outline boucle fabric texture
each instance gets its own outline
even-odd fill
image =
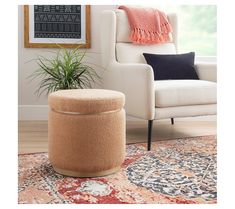
[[[51,108],[52,109],[58,111],[70,112],[87,113],[100,113],[102,112],[118,110],[123,108],[125,101],[125,96],[123,93],[116,91],[100,89],[73,89],[71,90],[61,90],[54,92],[49,95],[49,104]]]
[[[125,110],[122,108],[124,104],[124,95],[118,92],[103,90],[70,90],[66,91],[59,91],[51,94],[49,97],[51,108],[49,112],[48,132],[49,142],[49,159],[56,171],[63,171],[63,174],[82,177],[106,175],[115,171],[120,167],[125,157],[125,133]],[[76,110],[80,113],[90,113],[88,114],[74,114]],[[72,111],[72,113],[66,112],[57,112],[58,109],[62,111]],[[101,110],[105,111],[102,114]],[[86,103],[88,107],[86,109]]]

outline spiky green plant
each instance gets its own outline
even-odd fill
[[[36,60],[39,67],[40,68],[35,71],[29,76],[32,80],[36,79],[40,81],[37,88],[36,92],[39,97],[43,93],[49,94],[51,92],[63,89],[76,89],[91,88],[93,83],[102,79],[100,77],[92,67],[85,64],[84,59],[87,53],[82,51],[78,48],[74,49],[67,49],[61,48],[55,55],[55,56],[50,59],[42,56],[38,56]]]

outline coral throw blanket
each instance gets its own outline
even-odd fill
[[[131,30],[131,32],[130,37],[133,43],[138,44],[154,44],[168,42],[170,41],[170,32],[172,32],[172,28],[169,22],[165,13],[156,9],[152,8],[132,8],[124,6],[120,6],[119,9],[123,9],[126,13],[127,14]]]

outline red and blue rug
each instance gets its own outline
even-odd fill
[[[47,153],[24,154],[19,156],[19,160],[18,199],[19,203],[36,203],[40,204],[45,203],[59,203],[104,204],[126,204],[130,203],[135,204],[147,203],[166,204],[178,203],[183,204],[213,204],[217,202],[217,190],[216,185],[217,179],[216,156],[216,136],[204,136],[202,137],[184,138],[173,140],[165,140],[152,143],[152,151],[146,152],[146,143],[127,145],[126,158],[121,170],[117,173],[108,176],[95,178],[76,178],[68,177],[55,173],[48,159]]]

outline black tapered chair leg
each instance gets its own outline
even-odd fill
[[[174,125],[174,118],[171,118],[171,124]]]
[[[150,151],[151,149],[151,142],[152,130],[153,120],[148,120],[148,141],[147,150]]]

